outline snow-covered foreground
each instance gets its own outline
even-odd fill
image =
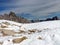
[[[0,20],[0,45],[60,45],[60,20],[55,21],[51,21],[41,22],[35,23],[23,24],[11,21],[5,20]]]

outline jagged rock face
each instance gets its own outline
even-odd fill
[[[13,12],[11,12],[8,14],[0,15],[0,19],[2,19],[14,21],[22,23],[28,23],[31,22],[26,19],[21,17],[15,16],[17,15]]]
[[[9,15],[9,16],[16,17],[16,14],[14,12],[10,12]]]

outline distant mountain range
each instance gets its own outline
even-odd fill
[[[17,16],[14,12],[10,12],[9,14],[0,15],[0,19],[8,20],[15,21],[21,23],[32,23],[36,22],[49,21],[54,20],[58,20],[60,19],[56,16],[55,16],[51,18],[46,18],[45,20],[41,20],[39,19],[35,20],[31,19],[33,20],[29,20],[25,18],[24,19],[24,15],[26,17],[27,15],[28,19],[30,14],[23,14],[25,13],[21,14],[23,16]],[[30,16],[30,18],[32,17],[34,16]]]
[[[10,12],[9,14],[0,15],[0,19],[9,20],[18,22],[23,23],[29,23],[30,21],[20,16],[18,17],[14,12]]]
[[[37,22],[49,21],[58,20],[60,20],[57,16],[55,16],[51,18],[47,18],[43,20],[38,20],[40,19],[36,20],[31,20],[32,23]]]

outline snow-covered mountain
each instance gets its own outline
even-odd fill
[[[39,23],[26,23],[28,24],[19,23],[11,21],[5,20],[0,20],[0,45],[60,45],[60,20],[54,21],[38,22]]]

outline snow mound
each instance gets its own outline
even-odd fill
[[[50,29],[56,28],[60,28],[60,20],[56,20],[58,21],[49,21],[43,22],[33,23],[21,25],[23,26],[20,28],[25,30],[26,29],[27,30],[36,29],[40,30],[49,28]]]

